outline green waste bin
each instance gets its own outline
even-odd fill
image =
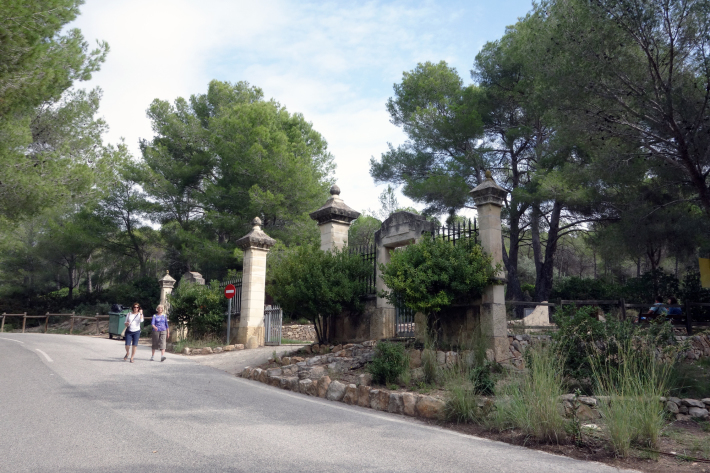
[[[125,326],[126,316],[132,312],[128,309],[124,309],[119,311],[113,312],[109,312],[109,327],[108,331],[110,340],[115,336],[121,339]],[[140,324],[142,330],[144,324],[142,321]]]

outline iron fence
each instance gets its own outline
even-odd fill
[[[455,245],[457,241],[464,240],[469,243],[478,244],[478,234],[477,221],[474,217],[473,219],[464,219],[463,222],[458,222],[451,224],[437,227],[435,231],[435,236],[442,238],[445,241],[450,241]]]
[[[219,287],[224,288],[230,284],[234,285],[236,289],[235,296],[231,300],[231,305],[228,304],[228,307],[231,307],[231,315],[239,315],[241,312],[241,297],[242,279],[242,275],[219,282]]]
[[[366,294],[375,294],[376,290],[375,285],[376,281],[377,257],[376,245],[372,244],[373,245],[365,245],[350,247],[349,250],[351,254],[359,254],[370,266],[370,274],[364,279],[367,286]]]
[[[281,345],[283,314],[282,309],[277,305],[273,306],[266,306],[264,313],[265,341],[265,345]]]

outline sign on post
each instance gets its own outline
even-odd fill
[[[231,299],[235,297],[236,293],[236,289],[234,285],[232,284],[228,284],[225,288],[224,294],[227,299]]]

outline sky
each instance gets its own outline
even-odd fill
[[[322,1],[154,0],[86,0],[79,17],[69,26],[80,28],[87,41],[106,40],[111,49],[104,65],[82,88],[100,87],[104,92],[100,112],[111,127],[105,140],[114,144],[123,138],[138,158],[138,140],[153,138],[146,110],[153,99],[172,100],[206,92],[210,79],[233,82],[246,81],[263,89],[266,99],[273,98],[293,113],[300,112],[325,137],[337,164],[336,177],[344,201],[355,210],[379,209],[378,197],[387,184],[375,184],[369,174],[370,157],[379,158],[390,142],[395,146],[407,140],[405,134],[390,122],[385,104],[405,71],[411,71],[419,62],[443,60],[457,69],[465,83],[471,83],[470,72],[475,56],[485,43],[501,38],[506,28],[531,9],[531,0],[409,1]],[[399,205],[423,208],[398,193]]]

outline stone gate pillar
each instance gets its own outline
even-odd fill
[[[493,265],[503,264],[502,246],[501,210],[508,192],[496,184],[491,175],[490,171],[486,171],[486,180],[470,192],[477,207],[480,243],[484,252],[491,256]],[[501,362],[509,357],[504,290],[505,272],[498,275],[496,283],[485,288],[482,298],[480,331],[482,335],[488,342],[488,348],[492,349],[496,360]]]
[[[275,244],[275,240],[271,238],[260,229],[261,221],[258,217],[252,221],[253,227],[252,231],[237,241],[236,245],[244,251],[243,272],[241,295],[241,313],[237,336],[237,343],[244,344],[248,349],[264,345],[264,307],[265,293],[266,259],[269,249]]]
[[[160,300],[159,304],[163,305],[165,314],[169,309],[169,303],[166,297],[171,294],[175,284],[176,280],[169,275],[169,271],[166,270],[166,274],[158,280],[160,287]]]
[[[340,190],[337,185],[333,185],[330,191],[331,196],[322,208],[309,214],[312,219],[317,221],[320,229],[321,237],[321,242],[320,249],[323,251],[328,251],[336,248],[341,249],[347,246],[348,233],[349,227],[354,220],[361,214],[347,206],[339,196]]]

